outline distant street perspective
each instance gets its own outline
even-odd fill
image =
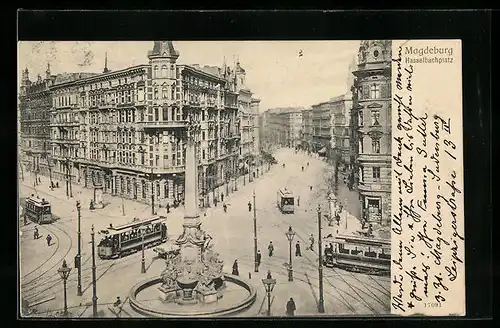
[[[181,54],[173,41],[148,42],[147,64],[112,70],[108,67],[108,52],[104,52],[103,73],[53,73],[49,64],[44,75],[30,81],[28,68],[23,69],[19,99],[19,239],[20,311],[22,317],[94,318],[312,316],[369,316],[390,314],[390,165],[391,161],[390,104],[390,41],[358,41],[348,61],[343,93],[310,106],[261,108],[261,100],[247,83],[247,72],[238,58],[218,66],[182,64],[177,61]]]

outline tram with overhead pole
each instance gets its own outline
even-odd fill
[[[123,257],[141,250],[143,246],[147,248],[158,245],[167,241],[168,237],[168,232],[166,222],[166,217],[157,215],[143,220],[134,219],[134,221],[120,226],[114,227],[111,225],[106,229],[99,231],[99,234],[104,236],[97,246],[99,257],[103,259],[113,259]]]
[[[48,224],[54,222],[54,218],[51,212],[51,205],[48,201],[43,198],[38,198],[40,197],[32,195],[26,199],[24,203],[23,214],[25,220],[30,220],[37,224]]]
[[[347,270],[377,275],[386,275],[390,274],[391,262],[391,244],[390,240],[358,236],[338,235],[326,241],[330,243],[325,250],[325,256],[324,265],[328,267],[336,267]]]

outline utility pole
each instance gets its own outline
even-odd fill
[[[257,233],[256,214],[256,202],[255,189],[253,192],[253,214],[254,242],[254,261],[255,265],[254,272],[258,272],[257,250]]]
[[[72,178],[71,170],[69,164],[69,160],[68,163],[68,174],[69,186],[70,198],[74,197],[73,196],[72,191],[72,182],[71,178]]]
[[[97,301],[98,299],[96,291],[96,275],[95,254],[95,248],[94,229],[94,225],[92,225],[91,234],[92,254],[92,278],[93,294],[92,298],[93,312],[93,317],[97,317],[98,313],[97,312]]]
[[[81,206],[80,201],[77,201],[76,204],[78,216],[77,219],[77,226],[78,246],[77,263],[78,277],[77,292],[77,296],[82,296],[81,275]]]
[[[152,211],[152,215],[155,215],[154,202],[154,192],[153,171],[153,167],[151,167],[150,179],[151,183],[151,202],[152,202],[151,206]]]
[[[53,182],[52,177],[52,172],[51,161],[49,157],[47,155],[47,161],[49,172],[50,185],[52,189]]]
[[[125,213],[125,209],[123,195],[121,195],[122,209],[122,214],[123,216],[127,215]]]
[[[66,158],[66,175],[65,173],[66,177],[66,193],[68,200],[69,198],[69,160],[70,159]]]
[[[318,312],[320,313],[324,313],[324,308],[323,287],[323,273],[322,252],[322,246],[321,225],[321,209],[319,204],[318,207],[317,211],[318,215],[318,249],[319,263],[318,267],[319,281],[319,291]]]

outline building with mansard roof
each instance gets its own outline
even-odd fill
[[[88,188],[101,184],[105,193],[150,203],[154,197],[155,203],[163,206],[184,200],[183,184],[185,157],[186,123],[190,114],[200,125],[197,137],[197,148],[199,164],[199,178],[200,202],[211,202],[216,195],[215,188],[233,179],[238,172],[241,145],[240,140],[241,119],[238,114],[241,79],[245,72],[239,65],[216,67],[178,64],[177,60],[181,54],[175,50],[173,41],[154,41],[152,50],[148,52],[149,63],[114,71],[107,68],[107,57],[103,74],[67,73],[53,76],[48,70],[47,77],[30,83],[27,70],[23,74],[20,97],[22,150],[27,156],[22,157],[26,170],[38,170],[54,179],[64,180],[69,179]]]

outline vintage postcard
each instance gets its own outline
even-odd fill
[[[465,315],[461,45],[457,40],[251,41],[143,41],[18,41],[19,309],[21,318],[147,318],[343,316]]]

